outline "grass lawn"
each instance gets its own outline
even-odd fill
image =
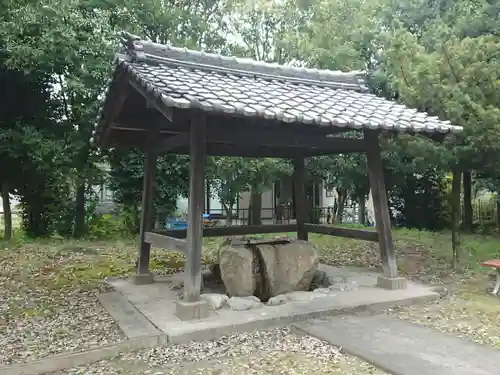
[[[102,280],[108,276],[125,276],[133,271],[136,254],[135,240],[91,241],[72,241],[53,239],[34,242],[20,240],[0,245],[0,364],[21,362],[72,350],[82,350],[112,342],[123,340],[123,335],[96,300],[95,294],[103,290]],[[486,259],[500,257],[499,237],[490,236],[462,235],[463,248],[462,269],[458,274],[451,271],[451,237],[449,233],[432,233],[409,230],[396,230],[395,235],[399,266],[402,274],[409,278],[435,284],[452,283],[460,285],[457,292],[448,299],[429,305],[396,310],[389,313],[495,346],[500,345],[500,299],[487,295],[485,289],[491,285],[491,271],[480,268],[479,262]],[[334,265],[351,265],[375,268],[379,267],[377,244],[312,234],[311,239],[321,250],[322,262]],[[184,266],[181,254],[158,250],[152,252],[151,266],[155,273],[175,273]],[[218,240],[207,239],[205,249],[217,248]]]

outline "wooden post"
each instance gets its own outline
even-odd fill
[[[197,113],[192,119],[190,127],[190,139],[189,143],[190,151],[190,178],[188,208],[187,248],[188,253],[186,259],[184,289],[184,302],[195,302],[200,300],[202,277],[201,273],[202,257],[203,231],[203,220],[205,185],[206,133],[206,120],[203,115]]]
[[[307,220],[307,198],[305,188],[305,171],[304,158],[295,158],[292,162],[294,167],[293,176],[293,186],[294,195],[293,200],[295,204],[296,215],[297,229],[297,239],[308,241],[308,234],[306,229],[305,224]]]
[[[383,276],[378,278],[378,286],[388,289],[401,289],[406,288],[406,280],[398,277],[398,273],[393,240],[387,195],[384,179],[384,173],[377,131],[364,130],[364,137],[367,151],[368,169],[373,201],[375,219],[379,240],[379,246],[383,269]]]
[[[151,245],[145,241],[145,236],[147,232],[151,231],[153,207],[153,201],[155,189],[157,155],[152,152],[147,152],[145,156],[144,168],[143,189],[141,213],[140,230],[139,256],[137,266],[136,274],[133,281],[137,284],[147,284],[153,282],[153,277],[149,270],[150,252]]]

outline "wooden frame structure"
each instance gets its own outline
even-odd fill
[[[288,68],[157,45],[127,34],[124,40],[125,53],[117,56],[115,69],[92,141],[101,147],[137,147],[145,152],[144,181],[139,252],[136,283],[149,283],[153,281],[149,268],[150,246],[185,252],[186,259],[183,303],[190,304],[192,319],[204,316],[199,310],[201,287],[202,237],[288,232],[296,231],[298,239],[307,240],[310,232],[379,242],[383,273],[378,285],[389,289],[404,288],[406,284],[398,275],[378,136],[383,130],[418,132],[438,138],[461,129],[367,93],[358,72],[346,73]],[[292,160],[297,224],[284,224],[203,228],[205,157],[210,156],[269,157],[286,158]],[[348,229],[325,225],[307,224],[304,158],[321,155],[343,154],[363,151],[367,156],[376,223],[376,231]],[[151,218],[157,155],[168,152],[190,155],[188,230],[151,232]],[[385,118],[381,118],[380,106],[387,106]],[[267,83],[274,86],[275,93],[266,90]],[[312,109],[323,105],[328,100],[321,112]],[[181,305],[178,315],[186,314]],[[262,98],[254,98],[259,93],[265,93]],[[269,94],[277,97],[274,104]],[[327,99],[339,95],[339,100]],[[317,92],[305,93],[308,88]],[[373,112],[374,122],[367,108]],[[394,110],[401,118],[394,118]],[[245,96],[247,88],[251,93]]]

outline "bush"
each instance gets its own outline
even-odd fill
[[[395,212],[394,219],[396,226],[401,226],[411,228],[430,230],[441,230],[449,227],[451,222],[451,209],[450,198],[446,191],[446,182],[444,174],[439,171],[429,169],[424,174],[418,175],[413,175],[406,177],[404,184],[392,187],[389,197],[390,203]]]
[[[105,214],[101,215],[93,215],[89,222],[89,237],[96,239],[112,238],[115,237],[122,236],[126,233],[124,232],[122,223],[118,220],[114,218],[112,214]]]

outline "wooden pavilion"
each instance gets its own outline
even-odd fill
[[[124,49],[115,59],[113,75],[91,141],[100,148],[123,147],[137,147],[145,152],[144,181],[138,266],[134,281],[141,284],[154,282],[149,267],[150,245],[186,253],[184,297],[178,304],[178,316],[185,319],[204,317],[206,313],[200,300],[202,255],[202,238],[207,237],[296,231],[298,239],[307,240],[309,232],[340,236],[378,242],[384,272],[378,281],[378,286],[389,289],[406,288],[406,280],[398,276],[385,183],[378,139],[380,132],[420,133],[438,140],[450,133],[459,133],[461,128],[393,102],[378,97],[367,92],[361,72],[344,72],[290,67],[160,45],[126,34],[123,40]],[[292,160],[294,168],[293,180],[296,210],[296,224],[203,228],[205,157],[211,156],[266,157],[286,158]],[[304,159],[312,156],[349,153],[366,152],[376,223],[376,231],[347,229],[326,225],[308,224],[304,180]],[[188,229],[153,232],[151,226],[152,203],[157,155],[166,152],[190,155],[190,169]]]

